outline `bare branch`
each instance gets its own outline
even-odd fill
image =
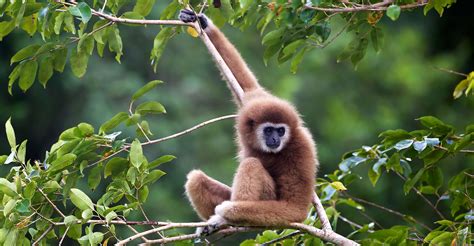
[[[326,213],[324,208],[316,192],[314,192],[313,196],[313,200],[312,202],[316,210],[318,216],[321,222],[323,230],[332,230],[332,228]]]
[[[45,238],[48,233],[53,229],[54,225],[52,223],[36,241],[34,241],[32,245],[35,246],[37,246],[42,239]]]
[[[312,9],[325,12],[334,13],[360,12],[363,11],[385,11],[391,5],[396,1],[393,0],[386,0],[381,2],[372,4],[365,5],[352,3],[352,7],[346,7],[348,6],[340,7],[333,7],[327,8],[308,5],[304,7],[308,9]],[[399,5],[400,9],[409,9],[421,7],[428,4],[429,0],[421,0],[417,2],[409,4]]]
[[[183,131],[173,134],[169,136],[154,140],[142,143],[142,146],[152,144],[154,144],[172,139],[191,132],[202,127],[215,122],[228,119],[234,118],[238,115],[226,115],[224,116],[218,117],[201,123],[197,125]]]

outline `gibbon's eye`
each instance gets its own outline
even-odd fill
[[[263,129],[265,135],[269,136],[273,133],[274,129],[273,127],[266,127],[265,129],[264,127],[264,131]]]
[[[283,127],[281,127],[277,129],[278,134],[281,138],[285,133],[285,128]]]

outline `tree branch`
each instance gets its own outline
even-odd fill
[[[396,1],[393,0],[384,0],[384,1],[377,3],[372,4],[364,5],[353,3],[353,7],[335,7],[327,8],[308,5],[304,8],[311,9],[325,12],[336,13],[359,12],[364,11],[385,11],[391,5]],[[420,7],[428,4],[429,0],[421,0],[417,2],[409,4],[399,5],[400,9],[410,9]]]

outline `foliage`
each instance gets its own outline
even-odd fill
[[[6,122],[5,127],[11,150],[11,154],[0,156],[0,161],[5,168],[11,167],[5,178],[0,178],[0,187],[3,211],[0,221],[2,225],[0,241],[7,245],[28,245],[35,241],[43,239],[68,237],[82,244],[96,245],[109,239],[117,237],[114,224],[108,224],[113,220],[123,221],[127,219],[132,211],[139,210],[148,197],[150,186],[167,173],[157,168],[162,164],[173,160],[174,156],[166,155],[149,162],[144,155],[141,147],[148,142],[141,142],[137,139],[130,141],[118,138],[122,132],[110,132],[121,123],[136,128],[137,136],[151,136],[147,121],[143,119],[149,114],[165,113],[162,105],[154,101],[143,102],[133,110],[133,103],[156,86],[161,81],[151,81],[133,95],[129,112],[121,112],[100,126],[99,133],[90,124],[82,123],[64,131],[46,153],[44,160],[30,160],[26,158],[26,139],[18,145],[10,119]],[[93,201],[85,192],[93,191],[108,178],[106,191]],[[97,228],[94,224],[89,222],[92,219],[105,220],[104,228]],[[88,187],[78,188],[76,182],[86,178]],[[45,244],[46,240],[42,240],[40,244]],[[57,227],[53,231],[52,226]]]

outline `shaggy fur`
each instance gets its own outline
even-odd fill
[[[206,32],[244,90],[244,96],[236,122],[237,143],[239,147],[239,159],[240,163],[231,188],[207,176],[203,172],[194,170],[189,175],[185,186],[187,195],[197,213],[203,220],[220,221],[219,216],[229,223],[243,225],[257,225],[272,226],[285,225],[291,222],[300,222],[305,219],[312,199],[318,163],[317,161],[315,144],[310,134],[293,105],[268,93],[258,84],[257,80],[233,45],[229,42],[222,32],[209,21]],[[288,138],[284,143],[283,149],[276,152],[263,151],[257,130],[264,123],[284,124],[287,129]],[[180,18],[184,21],[190,18]]]

